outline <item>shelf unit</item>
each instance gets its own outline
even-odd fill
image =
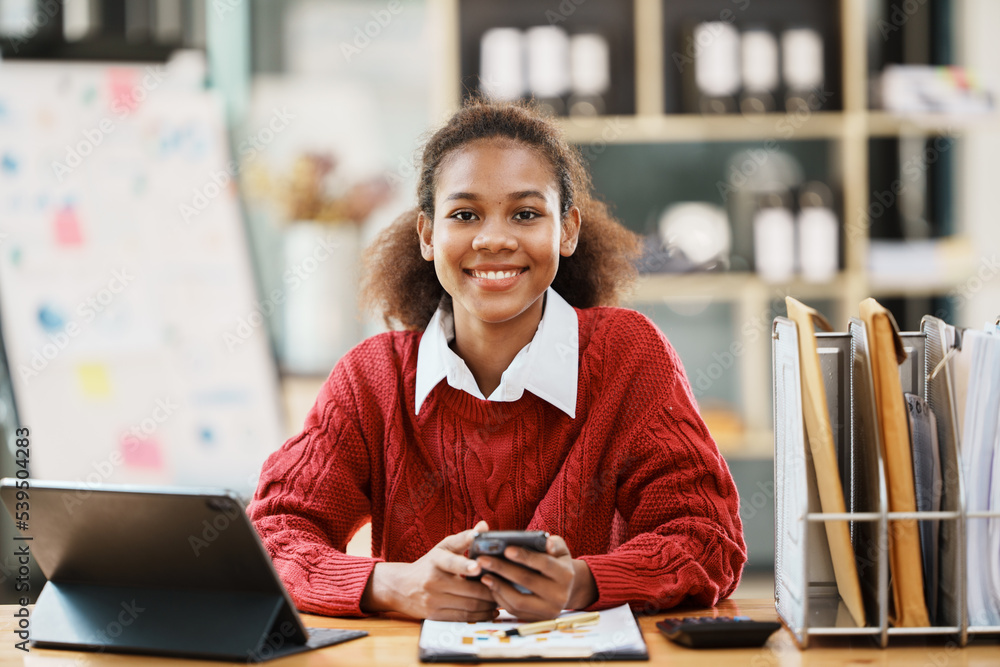
[[[866,230],[864,214],[869,205],[869,140],[880,137],[952,135],[967,136],[980,132],[1000,133],[1000,117],[995,114],[971,117],[936,115],[903,116],[868,109],[868,84],[866,0],[839,0],[840,72],[838,111],[709,116],[665,113],[665,66],[669,65],[663,37],[663,0],[631,0],[634,19],[635,115],[559,119],[567,139],[581,147],[611,144],[661,144],[703,142],[824,140],[830,142],[836,159],[831,178],[837,180],[841,197],[843,265],[835,279],[822,285],[795,280],[785,284],[768,284],[751,272],[685,274],[650,274],[642,276],[627,303],[639,309],[648,304],[700,301],[729,303],[734,309],[734,323],[745,323],[788,295],[808,301],[822,300],[831,304],[835,322],[846,322],[863,298],[943,295],[969,277],[974,267],[971,258],[950,262],[948,273],[918,284],[904,284],[873,278],[867,271],[869,244],[867,233],[846,233],[856,226]],[[730,457],[771,457],[769,336],[759,336],[739,359],[741,410],[745,430],[742,438],[718,437],[720,448]],[[444,118],[460,106],[462,94],[460,82],[460,0],[429,0],[444,28],[439,72],[443,76],[434,105],[437,116]],[[538,9],[539,23],[544,23],[544,9]],[[740,338],[740,326],[735,326],[734,341]]]

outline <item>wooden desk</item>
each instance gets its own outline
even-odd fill
[[[727,600],[713,610],[685,611],[640,618],[640,623],[649,649],[650,663],[632,662],[605,663],[625,665],[653,664],[680,667],[710,664],[716,667],[738,666],[766,667],[771,665],[821,667],[837,665],[904,665],[918,667],[994,667],[1000,664],[1000,644],[995,639],[983,640],[962,650],[950,646],[941,638],[926,641],[918,639],[905,643],[895,642],[886,651],[872,647],[869,640],[831,640],[803,651],[797,649],[789,633],[780,629],[762,649],[690,650],[669,642],[655,629],[655,622],[667,616],[724,615],[747,615],[760,620],[776,619],[772,600]],[[367,629],[370,636],[343,644],[265,663],[277,667],[303,667],[346,666],[351,667],[418,666],[417,643],[420,626],[418,622],[389,618],[346,619],[304,615],[306,626]],[[27,654],[14,648],[14,605],[0,606],[0,667],[25,664],[30,667],[86,667],[140,665],[155,667],[217,667],[228,663],[133,656],[129,655],[33,649]],[[582,660],[557,664],[581,666]]]

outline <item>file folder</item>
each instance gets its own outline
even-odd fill
[[[815,310],[790,297],[786,297],[786,306],[789,317],[797,325],[803,399],[802,406],[806,436],[812,454],[822,511],[826,513],[843,514],[846,509],[821,371],[816,339],[813,334],[815,323],[827,331],[833,330],[830,324]],[[860,584],[847,521],[825,521],[825,526],[839,593],[856,624],[861,628],[866,624]]]
[[[899,373],[899,366],[906,358],[898,328],[890,312],[870,297],[861,303],[860,312],[866,327],[870,353],[883,458],[885,462],[889,507],[890,512],[917,512],[913,464],[906,409]],[[923,590],[923,566],[920,549],[919,531],[916,519],[891,519],[889,529],[889,554],[892,579],[893,612],[891,620],[896,627],[921,627],[930,625]]]

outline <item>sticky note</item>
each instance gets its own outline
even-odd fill
[[[18,171],[18,161],[14,155],[9,152],[5,152],[3,156],[0,160],[0,165],[2,165],[2,170],[6,173],[13,174]]]
[[[137,88],[138,78],[135,72],[129,69],[119,68],[113,68],[108,71],[107,81],[111,103],[111,110],[118,114],[126,110],[130,112],[135,110],[140,105],[133,91]]]
[[[152,437],[140,437],[130,434],[123,436],[120,444],[125,464],[132,467],[159,470],[164,467],[164,460],[162,454],[162,449],[158,441]]]
[[[100,363],[86,363],[77,365],[77,376],[80,386],[82,394],[86,397],[91,398],[108,398],[111,394],[111,389],[106,366]]]
[[[55,216],[53,223],[53,230],[56,243],[63,246],[73,246],[80,245],[83,240],[78,217],[75,210],[72,206],[66,206],[58,211]]]
[[[41,304],[38,310],[38,319],[39,323],[45,331],[52,333],[61,330],[65,324],[65,319],[58,308],[51,304]]]

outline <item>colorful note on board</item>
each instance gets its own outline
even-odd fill
[[[155,437],[147,436],[137,436],[129,434],[122,437],[120,445],[125,465],[132,467],[159,470],[164,468],[164,459],[161,445]]]
[[[82,363],[77,365],[77,377],[81,393],[88,398],[108,398],[111,394],[111,386],[106,365],[102,363]]]
[[[56,244],[60,246],[77,246],[83,244],[83,239],[79,219],[75,208],[71,205],[67,205],[57,211],[53,220],[53,233]]]

